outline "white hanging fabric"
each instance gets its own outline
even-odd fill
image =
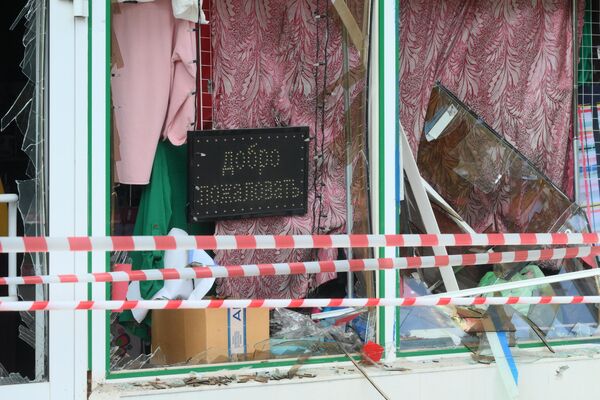
[[[196,23],[198,22],[202,24],[209,24],[202,9],[202,0],[172,0],[172,5],[174,17]],[[118,3],[142,3],[151,2],[155,0],[117,0]]]
[[[202,8],[202,0],[172,0],[173,11],[175,18],[181,19],[196,23],[198,22],[202,24],[208,24],[204,13],[201,8]]]
[[[151,299],[168,299],[201,300],[209,291],[215,282],[215,278],[203,278],[205,279],[181,280],[165,280],[163,288],[154,295]],[[181,269],[194,262],[201,265],[210,266],[214,265],[214,260],[203,250],[197,249],[195,250],[171,250],[165,251],[164,260],[165,268],[174,268]],[[134,281],[130,283],[127,294],[127,300],[144,300],[141,295],[139,281]],[[132,312],[134,318],[139,324],[143,321],[149,311],[145,309],[134,309]],[[172,228],[167,235],[172,236],[189,236],[186,232],[177,228]]]

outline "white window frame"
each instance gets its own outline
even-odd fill
[[[81,1],[48,0],[48,71],[46,88],[48,101],[47,123],[48,135],[47,146],[48,160],[49,236],[87,235],[87,41],[87,19],[85,15],[76,15],[75,5],[81,6]],[[49,314],[48,331],[48,374],[46,382],[0,386],[0,398],[7,399],[64,400],[78,400],[87,398],[87,314],[70,311],[54,311]],[[87,261],[86,254],[65,253],[50,253],[49,260],[49,274],[85,272]],[[49,288],[49,300],[72,300],[86,298],[87,291],[85,284],[73,285],[54,285]]]

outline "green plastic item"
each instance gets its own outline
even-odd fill
[[[214,234],[214,228],[212,224],[203,223],[188,224],[186,214],[188,197],[187,184],[187,145],[175,146],[166,140],[158,143],[149,184],[145,187],[141,197],[133,235],[148,235],[155,236],[166,235],[173,228],[179,228],[191,235]],[[164,251],[141,251],[130,253],[133,270],[148,269],[164,269]],[[119,320],[129,331],[143,339],[148,340],[151,323],[151,312],[141,324],[137,323],[129,310],[120,314]],[[140,281],[140,291],[143,299],[149,299],[164,286],[164,280]]]
[[[545,276],[541,269],[536,264],[529,264],[522,269],[509,280],[499,278],[494,271],[487,272],[481,279],[479,283],[479,287],[489,286],[492,285],[525,280],[535,278],[540,278]],[[509,290],[500,291],[500,295],[504,297],[517,296],[527,296],[525,297],[542,295],[545,293],[552,292],[552,288],[547,284],[544,285],[534,286]],[[526,315],[528,314],[530,306],[531,305],[522,304],[513,306],[516,310]],[[484,294],[484,296],[490,296],[494,293]]]
[[[579,85],[590,83],[592,80],[592,76],[593,68],[592,63],[593,51],[592,47],[591,2],[588,0],[586,3],[586,7],[584,17],[584,21],[581,41],[579,51],[578,82]]]

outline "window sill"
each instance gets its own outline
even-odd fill
[[[200,391],[203,398],[223,400],[244,398],[245,400],[270,398],[303,399],[318,393],[336,393],[336,397],[348,399],[361,398],[378,398],[375,390],[350,362],[302,366],[298,372],[304,376],[291,379],[271,380],[265,383],[251,380],[245,383],[232,382],[227,385],[204,385],[193,387],[183,385],[183,379],[188,378],[194,374],[156,378],[129,379],[100,386],[93,391],[90,400],[123,399],[168,399],[179,400],[196,399]],[[430,398],[482,398],[503,399],[504,392],[494,364],[489,365],[475,363],[468,354],[450,354],[445,355],[402,358],[393,363],[393,370],[385,370],[375,367],[364,367],[370,377],[393,399],[399,392],[404,397],[412,395]],[[548,399],[572,396],[581,389],[581,396],[574,398],[584,398],[586,393],[600,390],[600,382],[594,376],[600,357],[600,345],[587,344],[561,347],[553,354],[544,348],[525,349],[513,348],[513,355],[519,369],[522,399]],[[268,368],[195,374],[199,378],[231,377],[242,380],[250,375],[276,372],[274,368]],[[286,374],[289,367],[278,368],[279,374]]]

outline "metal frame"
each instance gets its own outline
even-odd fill
[[[404,171],[413,191],[420,215],[423,221],[426,233],[437,234],[441,233],[428,197],[414,157],[403,129],[401,128],[401,134],[403,158],[403,167]],[[451,266],[447,268],[440,268],[440,273],[442,277],[446,290],[453,291],[459,290],[455,275]],[[446,247],[432,247],[434,255],[447,255]]]
[[[34,358],[35,366],[35,380],[40,381],[45,373],[46,357],[46,340],[45,335],[47,327],[43,313],[36,312],[34,320],[35,322],[35,354]],[[18,194],[0,194],[0,203],[4,203],[8,204],[8,237],[17,237],[17,232]],[[18,274],[17,257],[17,253],[8,253],[8,277],[16,277]],[[8,296],[0,297],[0,301],[19,301],[18,290],[18,285],[8,285]],[[38,284],[35,288],[35,300],[44,300],[44,287]]]
[[[0,203],[4,203],[8,204],[8,237],[17,237],[17,219],[18,199],[18,195],[14,194],[0,194]],[[17,277],[17,253],[10,253],[8,256],[8,277]],[[8,296],[0,297],[0,301],[18,301],[17,289],[17,285],[8,285]]]
[[[370,172],[372,178],[385,178],[379,183],[372,179],[373,216],[385,221],[384,215],[388,216],[388,222],[373,227],[374,231],[393,233],[398,231],[398,207],[399,181],[398,106],[398,86],[384,84],[389,80],[397,81],[398,68],[397,64],[398,0],[390,1],[374,0],[373,43],[377,43],[378,37],[386,40],[378,46],[372,46],[372,63],[369,89],[371,102],[370,109],[371,132],[378,133],[371,135],[370,149],[372,158]],[[91,2],[90,82],[90,108],[91,128],[90,145],[95,151],[89,153],[90,161],[90,175],[94,177],[95,184],[91,186],[88,206],[90,211],[90,235],[101,236],[110,234],[109,218],[110,212],[110,70],[110,1],[100,2]],[[247,368],[271,368],[294,365],[295,360],[279,360],[266,363],[242,363],[136,371],[111,372],[108,358],[109,342],[109,314],[102,311],[91,311],[90,342],[92,389],[108,381],[132,379],[165,375],[180,375],[194,371],[205,372],[219,370]],[[389,307],[378,320],[383,331],[383,342],[389,344],[387,355],[389,361],[396,357],[394,327],[396,311],[395,307]],[[378,278],[378,292],[392,298],[397,296],[397,274],[393,271],[382,271]],[[95,252],[90,255],[92,272],[104,272],[109,268],[108,255]],[[104,299],[109,296],[109,284],[96,283],[91,285],[91,298]],[[345,357],[320,357],[308,363],[323,363],[345,361]],[[395,256],[395,249],[379,250]],[[397,171],[393,174],[386,174],[385,171]]]
[[[400,142],[399,119],[399,90],[397,46],[398,42],[399,1],[378,0],[375,7],[377,15],[374,19],[378,24],[376,41],[378,49],[378,68],[372,68],[377,71],[378,93],[379,102],[373,105],[379,114],[379,183],[379,202],[372,205],[378,204],[379,219],[378,224],[378,232],[384,234],[399,233],[399,209],[401,189],[400,184],[402,177],[402,165],[404,154],[399,154],[404,144]],[[386,347],[385,359],[388,363],[396,359],[396,350],[397,346],[395,330],[397,311],[395,307],[379,308],[380,318],[379,317],[380,343]],[[399,289],[397,271],[386,270],[379,273],[379,297],[397,298]],[[395,257],[398,249],[387,247],[379,251],[379,257]]]
[[[87,114],[87,98],[86,94],[87,80],[87,20],[84,15],[80,17],[74,13],[74,5],[81,4],[57,0],[48,0],[48,37],[45,49],[48,58],[46,96],[48,108],[42,111],[47,121],[48,138],[46,142],[48,158],[48,195],[49,236],[68,236],[85,234],[87,227],[87,142],[86,128]],[[48,380],[45,382],[0,386],[0,398],[5,398],[78,400],[87,398],[86,350],[87,338],[86,313],[54,312],[48,316],[48,331],[36,339],[48,342]],[[85,264],[85,256],[65,253],[52,253],[49,258],[49,273],[77,273],[76,265]],[[86,292],[85,285],[54,285],[47,291],[50,300],[74,300]],[[16,206],[13,216],[16,234]],[[36,348],[36,358],[44,356]],[[13,269],[16,275],[16,261]]]

